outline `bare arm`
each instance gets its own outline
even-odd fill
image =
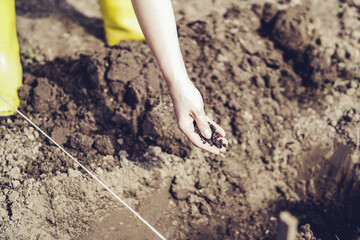
[[[219,134],[225,138],[225,131],[206,116],[202,97],[200,93],[189,78],[185,66],[179,44],[175,19],[171,2],[170,0],[132,0],[133,6],[143,32],[148,43],[156,59],[166,81],[172,98],[179,128],[183,131],[186,136],[197,146],[212,153],[220,153],[217,148],[208,144],[203,144],[199,136],[194,131],[193,120],[195,120],[203,136],[210,139],[211,132],[208,121],[215,125]],[[224,152],[226,148],[222,148],[220,151]],[[227,143],[227,140],[223,138],[224,143]]]

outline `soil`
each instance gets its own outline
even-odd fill
[[[301,1],[263,1],[173,0],[182,50],[190,78],[202,93],[207,114],[225,129],[229,143],[227,153],[215,156],[193,147],[177,127],[171,99],[158,67],[146,43],[124,41],[111,49],[104,44],[101,16],[96,1],[17,0],[16,4],[18,30],[24,74],[23,85],[19,91],[21,102],[20,110],[94,173],[168,239],[276,239],[279,213],[286,209],[299,219],[298,239],[358,239],[360,235],[360,162],[359,158],[360,120],[359,90],[360,72],[360,4],[358,0]],[[57,148],[17,114],[0,122],[0,235],[5,239],[155,239],[154,234]]]
[[[207,143],[211,146],[215,146],[220,149],[223,147],[226,147],[226,144],[224,144],[222,139],[218,139],[222,136],[217,133],[216,128],[214,125],[208,122],[209,126],[211,130],[211,137],[208,139],[203,136],[200,131],[200,130],[197,125],[195,119],[193,122],[194,126],[194,130],[200,137],[203,144],[207,144]]]

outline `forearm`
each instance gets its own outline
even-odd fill
[[[222,140],[227,146],[227,141],[225,138],[225,131],[215,123],[205,114],[203,100],[200,92],[189,79],[180,49],[177,32],[176,24],[173,9],[170,0],[132,0],[136,15],[146,39],[158,63],[168,85],[173,102],[179,128],[195,145],[209,152],[214,153],[225,152],[225,147],[219,149],[213,145],[205,144],[200,137],[194,130],[194,119],[203,137],[209,139],[212,135],[209,123],[213,124],[217,129],[217,135],[222,136]]]
[[[139,22],[148,44],[150,47],[166,80],[169,87],[178,84],[178,82],[185,81],[188,79],[182,55],[180,49],[177,32],[176,23],[173,10],[172,5],[170,0],[132,0],[133,6]]]

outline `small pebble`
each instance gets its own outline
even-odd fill
[[[124,144],[124,140],[121,138],[120,137],[117,141],[117,142],[119,145],[123,145]]]
[[[72,169],[68,169],[68,176],[71,177],[77,177],[82,175],[82,173],[80,171]]]
[[[39,136],[39,132],[38,131],[34,131],[34,134],[33,134],[35,138],[38,138]]]
[[[156,156],[160,155],[162,151],[161,147],[157,146],[150,146],[148,150],[148,153],[154,156]]]
[[[16,188],[19,186],[20,186],[20,182],[17,180],[13,180],[11,183],[13,188],[15,189]]]
[[[103,170],[99,167],[97,169],[96,167],[95,173],[99,175],[102,175],[103,174]]]
[[[21,171],[19,167],[15,167],[13,168],[9,171],[8,175],[10,179],[18,179],[20,177],[20,173]]]

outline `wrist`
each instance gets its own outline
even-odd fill
[[[193,84],[186,73],[177,73],[179,74],[174,74],[171,76],[164,76],[165,78],[165,80],[169,89],[170,93],[172,93],[177,90],[182,89],[184,89],[186,86],[193,85]]]
[[[164,74],[165,81],[169,89],[171,89],[187,85],[190,83],[192,83],[186,71],[179,71],[177,72],[173,71],[175,72]]]

